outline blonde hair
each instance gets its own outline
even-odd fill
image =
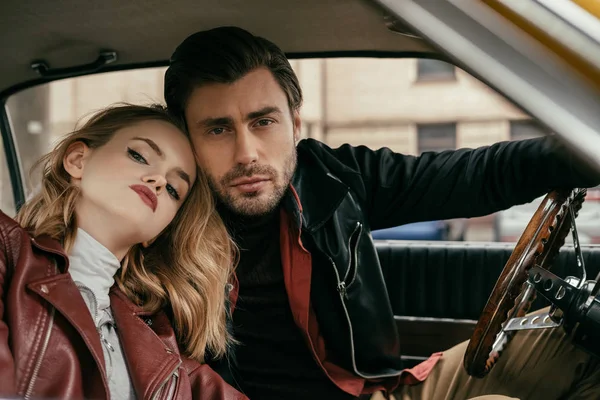
[[[232,273],[235,255],[235,248],[221,219],[215,209],[214,199],[205,175],[199,169],[197,181],[193,185],[186,199],[171,224],[147,248],[140,244],[132,247],[124,259],[115,279],[121,290],[134,302],[150,312],[156,312],[164,308],[170,311],[178,341],[186,355],[203,362],[208,351],[214,357],[223,356],[231,339],[226,327],[226,297],[225,288]],[[40,159],[36,165],[42,167],[41,191],[21,207],[16,218],[21,225],[35,236],[47,235],[61,242],[67,253],[71,249],[77,230],[77,222],[74,210],[79,194],[78,188],[70,183],[70,176],[63,166],[63,160],[70,145],[79,141],[93,149],[106,145],[118,130],[148,120],[159,120],[171,123],[184,132],[181,122],[174,118],[161,106],[141,106],[125,104],[107,108],[93,115],[81,128],[65,136],[52,151]]]

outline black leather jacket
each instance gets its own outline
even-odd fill
[[[340,366],[369,379],[396,376],[401,372],[400,355],[401,349],[386,286],[395,282],[385,282],[370,234],[371,230],[387,228],[418,221],[481,216],[530,201],[555,188],[590,187],[600,183],[599,179],[583,172],[582,168],[576,168],[562,147],[549,137],[516,142],[505,142],[482,148],[423,154],[419,157],[407,156],[384,149],[373,151],[365,147],[343,146],[335,150],[310,138],[298,143],[298,165],[292,184],[299,196],[302,212],[293,195],[284,198],[284,206],[292,212],[301,228],[303,242],[312,255],[311,299],[328,351]]]

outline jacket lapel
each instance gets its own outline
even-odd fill
[[[333,214],[339,206],[349,191],[349,187],[338,178],[327,171],[325,166],[319,165],[320,161],[311,158],[298,148],[298,166],[292,179],[291,185],[293,190],[284,199],[284,206],[291,211],[294,218],[302,218],[302,225],[311,233],[320,228]]]
[[[107,382],[105,368],[105,362],[99,335],[89,310],[77,287],[68,273],[63,273],[57,275],[33,281],[28,284],[27,287],[51,304],[63,317],[67,319],[80,335],[86,344],[96,362],[105,383]]]
[[[160,313],[152,318],[153,330],[141,318],[148,315],[142,308],[135,305],[118,289],[113,288],[110,294],[112,311],[121,344],[135,391],[139,398],[150,398],[167,378],[171,376],[181,363],[176,340],[170,322],[164,313]],[[97,363],[104,383],[108,388],[102,344],[91,314],[79,290],[68,273],[69,263],[68,258],[59,242],[47,236],[31,238],[32,246],[45,253],[52,253],[48,258],[56,261],[57,273],[29,282],[27,287],[51,304],[71,323],[81,336]]]
[[[56,274],[33,280],[27,284],[28,288],[50,303],[77,331],[84,341],[96,362],[105,384],[107,384],[105,369],[105,362],[99,335],[89,310],[77,287],[68,272],[69,263],[68,258],[59,242],[47,236],[41,236],[31,239],[32,246],[43,252],[51,262],[55,262]]]
[[[135,305],[118,289],[113,288],[110,294],[112,310],[120,340],[134,388],[139,398],[151,398],[165,380],[169,378],[181,363],[177,346],[169,320],[164,313],[159,313],[151,318],[142,308]],[[146,317],[148,322],[144,322],[143,317]],[[167,340],[161,340],[162,335]],[[148,326],[151,322],[152,328]]]

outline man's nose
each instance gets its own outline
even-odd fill
[[[254,163],[258,161],[258,153],[256,143],[256,139],[253,134],[246,129],[238,131],[236,135],[235,152],[235,160],[237,164],[247,165]]]
[[[165,187],[167,183],[166,178],[161,174],[153,174],[145,176],[141,179],[146,183],[149,184],[155,191],[157,195],[161,193]]]

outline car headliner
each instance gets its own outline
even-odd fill
[[[233,25],[242,27],[276,42],[287,53],[319,53],[371,51],[412,54],[433,52],[424,42],[418,39],[392,32],[385,26],[384,13],[364,0],[251,0],[205,0],[201,2],[190,0],[161,1],[155,0],[105,0],[101,2],[82,2],[78,0],[55,0],[51,1],[31,0],[3,1],[0,7],[0,46],[3,58],[0,68],[0,93],[15,85],[40,78],[31,67],[32,60],[45,59],[52,68],[63,68],[90,63],[98,57],[99,50],[108,49],[118,51],[118,61],[110,67],[116,69],[134,65],[148,65],[166,63],[178,43],[191,33],[219,26]]]

